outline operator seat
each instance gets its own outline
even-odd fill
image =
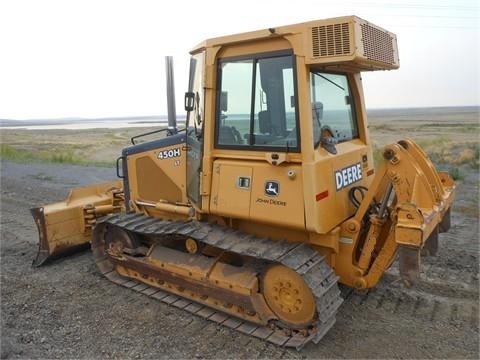
[[[272,130],[272,125],[270,117],[270,114],[268,110],[263,110],[258,113],[259,127],[260,133],[265,134],[271,134]]]
[[[220,126],[219,129],[218,139],[218,143],[221,145],[228,145],[243,144],[243,141],[240,134],[236,128],[232,126],[233,127],[227,126]]]

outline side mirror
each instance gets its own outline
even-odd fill
[[[221,92],[220,103],[220,110],[226,112],[228,109],[228,92],[224,91]]]
[[[194,110],[195,98],[195,93],[193,92],[186,92],[185,95],[184,102],[184,106],[186,111],[189,112]]]

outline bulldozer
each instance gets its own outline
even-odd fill
[[[172,59],[167,57],[167,83],[168,127],[135,136],[116,161],[117,181],[72,189],[66,200],[31,209],[39,234],[39,251],[32,265],[39,266],[51,259],[90,246],[100,273],[113,282],[237,331],[280,346],[299,348],[310,342],[318,343],[333,325],[342,301],[339,284],[360,290],[374,287],[397,257],[401,279],[409,287],[419,281],[420,255],[434,255],[438,248],[438,234],[449,230],[455,183],[448,174],[437,170],[423,150],[412,140],[404,139],[383,147],[379,163],[375,167],[360,72],[400,68],[396,35],[355,16],[345,16],[265,29],[206,40],[191,50],[188,87],[184,99],[186,115],[185,127],[180,129],[176,123]],[[149,134],[154,140],[140,140]]]

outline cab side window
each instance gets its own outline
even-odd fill
[[[311,71],[311,78],[312,117],[313,125],[315,146],[319,146],[322,129],[328,129],[339,143],[351,140],[359,137],[358,127],[356,122],[353,99],[351,95],[347,76],[343,74],[325,73],[317,71]]]

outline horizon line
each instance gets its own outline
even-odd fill
[[[7,121],[15,122],[20,121],[20,122],[27,121],[66,121],[97,121],[114,120],[149,119],[161,119],[168,120],[168,114],[161,114],[159,115],[144,115],[112,116],[90,117],[71,116],[57,117],[27,118],[20,119],[4,118],[0,117],[0,123]],[[378,107],[366,108],[367,112],[377,110],[396,110],[419,109],[434,109],[457,108],[480,108],[480,105],[449,105],[447,106],[424,106],[402,107]],[[186,116],[186,112],[181,114],[177,114],[176,118],[178,119]]]

